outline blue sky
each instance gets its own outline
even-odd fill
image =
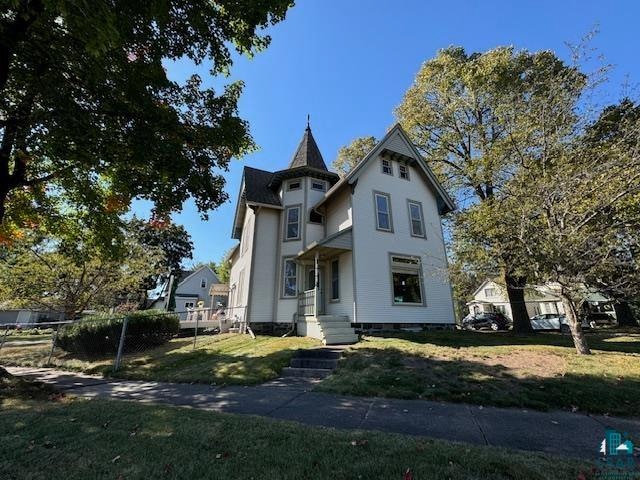
[[[229,237],[243,165],[270,170],[286,168],[303,133],[307,114],[311,114],[311,126],[326,163],[330,164],[339,148],[358,136],[369,135],[381,137],[394,122],[393,112],[423,62],[435,56],[439,49],[452,45],[462,46],[469,52],[487,50],[502,44],[531,50],[550,49],[563,58],[570,58],[565,42],[575,43],[596,26],[601,31],[592,44],[615,66],[608,89],[614,102],[627,75],[632,84],[640,81],[638,21],[640,14],[640,2],[607,0],[501,1],[299,0],[283,22],[270,29],[272,45],[253,59],[237,58],[230,79],[243,79],[245,87],[240,103],[240,115],[249,121],[252,135],[260,150],[243,159],[233,161],[226,177],[230,201],[210,214],[208,222],[201,220],[193,204],[188,201],[182,213],[174,215],[174,221],[184,224],[194,240],[194,261],[218,260],[236,242]],[[168,66],[169,76],[181,80],[197,70],[184,61]],[[208,84],[220,85],[220,79],[209,78],[206,67],[197,71]],[[144,203],[134,209],[139,213],[145,213]]]

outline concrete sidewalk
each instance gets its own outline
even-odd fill
[[[558,411],[542,412],[518,409],[508,409],[426,401],[343,396],[312,391],[317,381],[294,378],[282,378],[257,386],[216,386],[118,380],[48,369],[6,368],[13,375],[29,377],[52,384],[68,393],[82,397],[133,400],[150,403],[191,407],[229,413],[257,415],[315,425],[344,429],[374,430],[518,449],[593,460],[597,458],[605,427],[610,427],[630,434],[633,438],[640,439],[640,420],[588,415]]]

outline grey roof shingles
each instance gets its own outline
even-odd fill
[[[293,157],[289,166],[289,169],[307,166],[326,171],[327,168],[320,151],[311,132],[310,126],[307,126],[302,139]]]
[[[246,166],[245,165],[244,171],[245,193],[245,198],[247,202],[253,202],[268,205],[281,206],[281,203],[279,195],[268,187],[270,182],[273,177],[273,173],[266,171]]]

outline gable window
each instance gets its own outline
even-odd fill
[[[297,294],[297,265],[293,259],[284,259],[283,268],[283,284],[282,297],[295,297]]]
[[[326,190],[326,184],[325,182],[317,181],[312,181],[311,185],[311,189],[314,190],[325,192]]]
[[[496,289],[494,288],[486,288],[484,289],[485,297],[488,298],[495,297],[496,295]]]
[[[311,210],[309,218],[309,222],[311,223],[318,224],[323,224],[324,222],[324,216],[313,210]]]
[[[423,290],[421,270],[421,262],[419,257],[395,255],[390,255],[391,264],[393,305],[423,305]]]
[[[376,214],[376,228],[379,230],[391,232],[393,231],[391,209],[390,196],[385,193],[378,193],[374,193],[374,198]]]
[[[285,227],[285,240],[296,240],[300,239],[300,206],[294,206],[286,208],[285,217],[286,222]]]
[[[340,260],[336,259],[331,262],[331,300],[335,301],[340,299],[339,290],[339,261]]]
[[[413,201],[409,200],[408,205],[409,216],[410,222],[411,236],[425,238],[425,233],[424,222],[422,206],[420,202]]]
[[[390,175],[393,175],[392,165],[390,160],[386,159],[382,159],[382,173]]]
[[[409,180],[409,170],[407,165],[399,165],[399,175],[401,179]]]
[[[207,284],[207,282],[206,278],[202,278],[201,281],[201,288],[206,288]]]
[[[301,182],[297,180],[298,181],[293,181],[289,182],[287,186],[287,190],[290,191],[300,190],[301,188]]]

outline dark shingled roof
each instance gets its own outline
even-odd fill
[[[305,132],[296,152],[293,157],[289,166],[289,169],[306,166],[327,171],[327,168],[317,145],[314,139],[309,126],[306,127]]]
[[[266,171],[245,166],[244,170],[245,192],[245,197],[246,201],[270,205],[281,206],[281,202],[278,193],[269,188],[269,184],[273,177],[273,173]]]

